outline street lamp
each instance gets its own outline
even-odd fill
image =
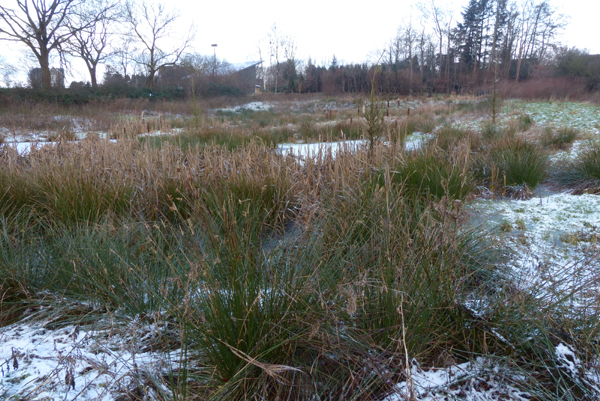
[[[216,50],[217,44],[211,44],[214,50],[213,63],[213,76],[215,75],[216,67]]]

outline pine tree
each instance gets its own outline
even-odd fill
[[[459,50],[461,61],[467,68],[475,73],[485,63],[490,51],[491,33],[493,25],[494,12],[495,12],[492,1],[488,0],[470,0],[469,4],[462,13],[463,22],[458,24],[458,35],[462,38],[462,42],[459,46]]]

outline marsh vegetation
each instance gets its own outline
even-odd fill
[[[598,144],[586,144],[599,133],[594,128],[540,125],[537,113],[521,111],[506,101],[494,126],[490,126],[486,106],[468,98],[411,99],[381,105],[381,120],[365,119],[356,99],[314,97],[292,98],[264,97],[261,109],[240,107],[223,109],[224,104],[202,104],[202,115],[190,113],[186,103],[127,104],[95,110],[80,108],[53,110],[4,109],[0,115],[5,134],[0,158],[0,327],[12,347],[0,354],[3,365],[1,396],[29,399],[56,394],[67,397],[134,399],[378,400],[490,390],[537,399],[594,399],[598,394],[597,366],[598,312],[594,230],[562,241],[590,244],[586,252],[562,261],[564,269],[575,267],[577,280],[551,279],[524,282],[515,261],[528,240],[529,219],[506,220],[494,231],[489,224],[474,224],[485,202],[535,202],[543,185],[565,192],[598,192]],[[15,340],[17,329],[79,345],[50,357],[57,366],[40,374],[36,352]],[[278,144],[342,141],[336,153],[326,150],[312,156],[285,153]],[[437,388],[424,387],[418,372],[443,372],[469,363],[476,374],[451,376]],[[55,141],[52,145],[39,144],[20,154],[10,143],[26,137]],[[47,115],[66,115],[62,128],[39,123]],[[71,131],[72,137],[53,138],[39,129]],[[405,146],[418,133],[430,133],[417,148]],[[569,150],[576,139],[583,149],[573,158]],[[343,140],[361,140],[356,147],[343,148]],[[476,376],[494,378],[488,388]],[[83,339],[100,347],[83,347]],[[80,131],[73,121],[86,121]]]

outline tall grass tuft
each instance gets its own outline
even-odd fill
[[[462,140],[469,139],[472,147],[477,148],[479,147],[480,138],[472,132],[465,130],[453,127],[448,126],[444,126],[436,131],[435,136],[436,134],[435,142],[438,147],[444,150],[451,150],[456,148]]]
[[[482,129],[482,130],[481,134],[484,141],[488,142],[492,142],[500,140],[505,134],[496,124],[488,123]]]
[[[586,145],[580,152],[577,158],[562,164],[555,173],[555,178],[559,183],[568,187],[575,187],[575,193],[591,192],[595,194],[600,186],[600,143],[596,141],[589,141]]]
[[[550,127],[546,127],[542,133],[540,140],[543,146],[548,147],[555,149],[561,150],[565,150],[569,149],[575,140],[579,135],[578,130],[573,128],[567,127],[563,127],[556,129]]]
[[[252,233],[255,229],[238,220],[236,199],[230,198],[221,209],[202,217],[203,229],[207,236],[200,268],[203,273],[201,290],[194,298],[188,321],[188,334],[191,340],[200,346],[199,355],[202,363],[210,369],[205,379],[212,385],[212,399],[239,399],[248,394],[260,394],[269,399],[276,399],[283,396],[296,398],[300,394],[312,392],[308,365],[310,350],[303,343],[309,335],[312,309],[316,298],[310,287],[314,267],[302,260],[302,254],[312,252],[307,248],[299,248],[286,252],[281,246],[265,252],[256,244]]]
[[[491,148],[484,158],[479,160],[477,169],[481,178],[485,180],[491,189],[505,191],[509,187],[518,187],[525,186],[530,189],[534,189],[545,178],[546,172],[547,154],[537,145],[518,137],[507,137],[493,144]]]
[[[519,131],[523,132],[528,130],[533,124],[534,122],[532,118],[529,114],[521,114],[519,117],[518,121],[519,125]]]
[[[480,356],[503,361],[523,376],[538,396],[586,394],[587,385],[574,384],[551,352],[558,341],[597,337],[596,320],[563,324],[554,309],[560,303],[516,286],[520,281],[497,268],[503,261],[478,229],[467,225],[468,213],[462,208],[474,186],[474,171],[491,185],[534,184],[543,176],[545,153],[528,141],[512,136],[477,147],[481,160],[471,161],[476,137],[466,132],[443,127],[436,140],[419,150],[408,152],[375,140],[372,148],[321,154],[317,159],[278,155],[267,140],[257,140],[267,131],[250,125],[256,113],[244,110],[240,114],[219,116],[249,124],[229,130],[216,124],[215,132],[231,133],[231,143],[191,141],[188,147],[160,138],[160,147],[145,141],[122,139],[117,146],[101,139],[35,150],[24,158],[3,148],[0,162],[0,325],[12,322],[41,297],[80,300],[125,322],[137,318],[170,326],[177,340],[155,345],[159,349],[182,347],[184,360],[163,384],[173,387],[174,398],[296,400],[330,399],[379,400],[398,389],[397,383],[407,380],[414,360],[425,368],[440,367]],[[306,128],[333,136],[350,128],[346,125],[321,128],[306,122]],[[204,120],[188,134],[201,136],[207,133]],[[539,168],[537,181],[522,177]],[[293,129],[281,128],[278,136],[293,135]],[[265,112],[264,119],[278,117]]]
[[[470,142],[468,138],[456,143],[456,148],[446,151],[437,147],[435,144],[424,149],[409,154],[395,166],[391,175],[392,182],[402,185],[404,190],[417,194],[425,199],[441,199],[445,197],[462,200],[471,192],[474,184],[470,166]]]

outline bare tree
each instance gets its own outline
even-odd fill
[[[446,2],[444,8],[436,4],[436,0],[430,0],[430,4],[428,6],[430,9],[430,13],[433,20],[433,29],[439,42],[439,63],[438,78],[441,78],[443,67],[443,47],[444,35],[447,39],[447,55],[449,54],[450,42],[450,32],[453,16],[449,5]],[[447,59],[445,64],[448,64]]]
[[[133,39],[126,35],[122,35],[124,36],[120,36],[120,40],[111,53],[109,60],[111,67],[113,71],[117,72],[125,78],[127,78],[132,67]]]
[[[91,18],[83,25],[69,27],[68,22],[70,17],[78,13],[85,0],[15,0],[16,8],[0,5],[0,39],[24,43],[33,53],[40,66],[42,74],[42,84],[45,89],[51,89],[51,78],[49,65],[51,53],[60,50],[62,46],[70,40],[75,33],[89,27],[89,24],[95,23],[99,17]]]
[[[418,38],[417,47],[419,51],[420,77],[420,84],[422,87],[424,80],[424,74],[425,60],[427,48],[428,44],[432,41],[430,37],[426,32],[424,24]]]
[[[176,64],[193,39],[195,28],[191,26],[186,36],[175,44],[173,44],[172,31],[180,16],[178,12],[174,11],[168,12],[162,4],[154,5],[143,2],[139,5],[128,2],[126,6],[126,19],[131,29],[131,35],[140,45],[140,49],[134,56],[133,61],[145,68],[148,78],[147,84],[149,89],[153,89],[155,77],[160,68]]]
[[[266,63],[263,57],[262,41],[259,40],[257,47],[257,50],[260,63],[261,61],[258,71],[259,78],[262,79],[263,85],[263,90],[266,91],[267,79],[267,75],[266,71],[267,69],[265,66]]]
[[[278,81],[280,70],[280,63],[282,42],[282,38],[278,33],[276,24],[273,24],[271,31],[268,35],[269,49],[269,63],[272,70],[274,64],[274,80],[275,86],[274,90],[276,94],[278,90]]]
[[[67,53],[80,58],[84,61],[89,72],[92,86],[93,88],[97,88],[97,68],[100,63],[105,61],[114,54],[109,51],[109,42],[115,31],[113,26],[117,20],[118,11],[115,3],[111,4],[102,0],[97,3],[91,5],[75,18],[70,18],[69,26],[73,33],[72,41],[67,42],[63,48]],[[85,29],[77,30],[76,26],[88,26]]]
[[[404,40],[408,55],[409,60],[410,74],[410,91],[412,94],[414,80],[413,76],[414,72],[414,54],[415,46],[417,42],[417,33],[415,28],[412,23],[412,18],[410,18],[404,29]]]
[[[286,36],[282,38],[281,43],[283,50],[284,56],[286,61],[285,68],[283,73],[284,77],[287,81],[287,90],[292,93],[298,89],[298,61],[296,58],[297,47],[294,38],[290,36]]]
[[[534,5],[532,0],[526,0],[521,4],[522,9],[519,18],[519,35],[517,39],[518,53],[517,59],[516,76],[516,81],[519,81],[522,59],[527,56],[524,54],[526,46],[529,41],[529,37],[532,30],[532,17]]]
[[[2,76],[4,83],[5,87],[10,87],[12,83],[12,79],[14,74],[16,74],[18,70],[15,66],[7,62],[5,58],[0,55],[0,75]]]
[[[440,7],[435,4],[435,0],[431,0],[431,5],[430,3],[431,10],[431,14],[433,19],[434,25],[434,31],[439,41],[439,63],[438,78],[442,77],[441,76],[442,70],[442,59],[443,45],[444,31],[442,25],[443,14],[444,12]]]

